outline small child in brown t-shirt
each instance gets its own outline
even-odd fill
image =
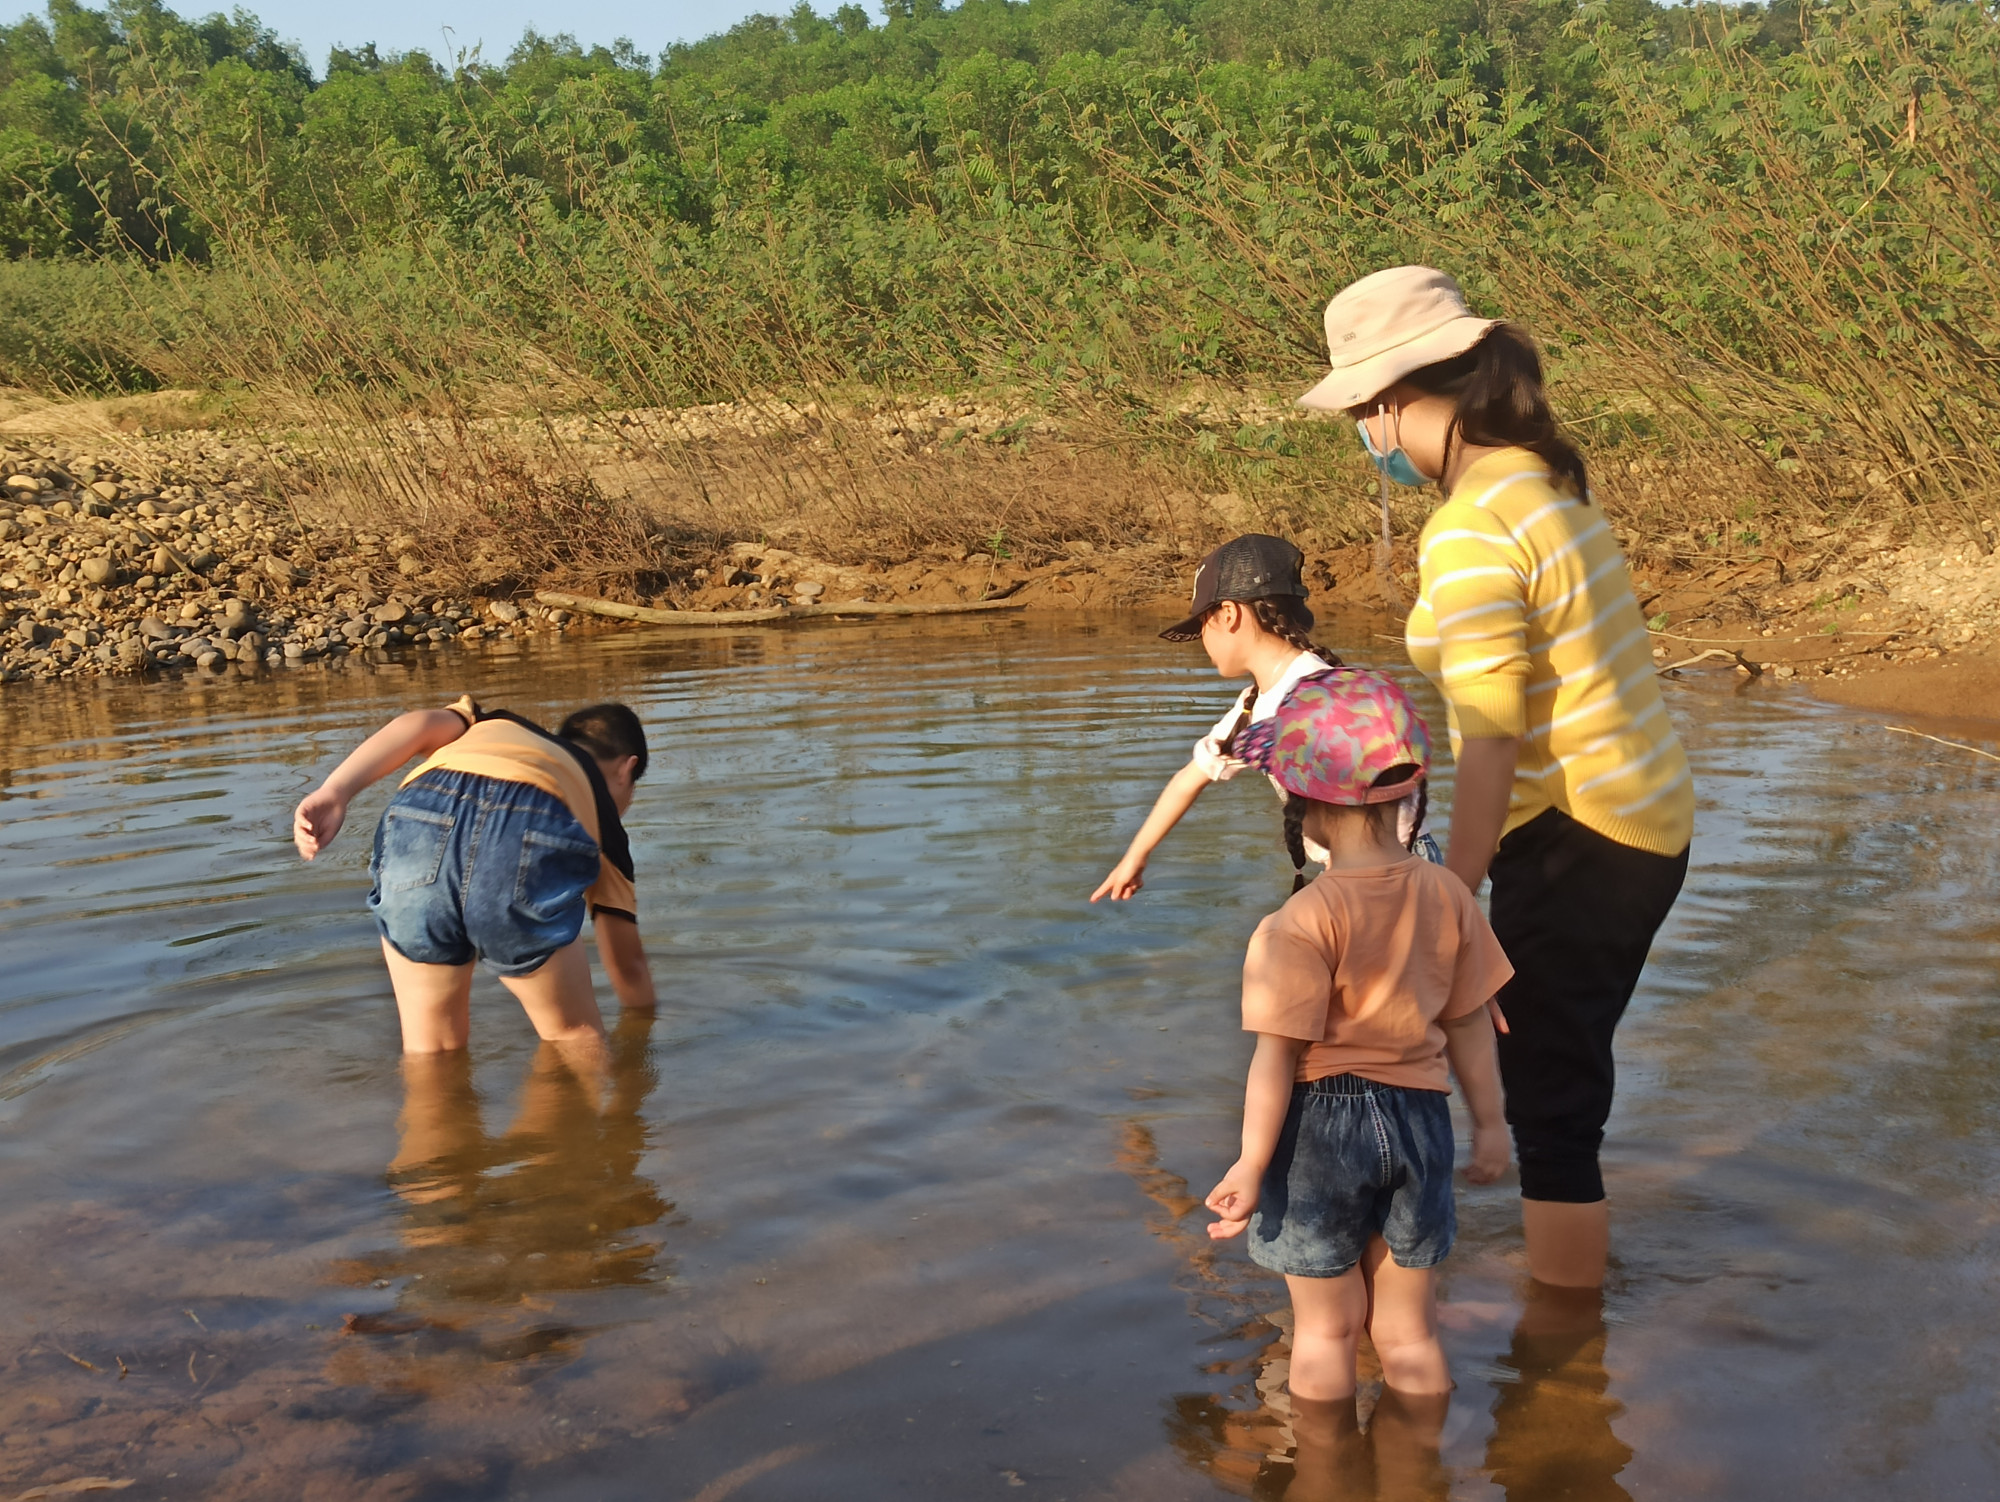
[[[1402,689],[1372,671],[1339,668],[1302,678],[1271,719],[1246,729],[1234,753],[1287,790],[1287,840],[1310,837],[1331,853],[1326,871],[1258,925],[1243,970],[1243,1027],[1258,1035],[1246,1091],[1241,1157],[1207,1198],[1216,1240],[1248,1233],[1251,1259],[1285,1275],[1295,1311],[1289,1386],[1298,1398],[1337,1401],[1355,1393],[1355,1344],[1366,1327],[1382,1364],[1385,1386],[1411,1396],[1447,1393],[1451,1383],[1436,1324],[1435,1270],[1451,1249],[1455,1228],[1449,1059],[1475,1119],[1470,1181],[1491,1182],[1506,1168],[1508,1149],[1488,1003],[1513,971],[1464,882],[1397,843],[1397,805],[1424,796],[1429,736]]]

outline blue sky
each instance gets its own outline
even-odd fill
[[[482,42],[488,58],[502,58],[530,25],[545,33],[569,32],[586,45],[627,37],[644,53],[656,54],[667,44],[714,34],[757,11],[782,13],[792,8],[793,0],[675,0],[643,7],[606,0],[347,0],[330,6],[322,0],[168,0],[169,7],[186,16],[244,6],[285,38],[302,44],[316,75],[323,75],[329,49],[334,45],[359,46],[373,40],[383,51],[421,49],[438,56]],[[11,19],[40,12],[42,6],[0,2],[0,13]],[[814,8],[829,13],[839,0],[821,0]]]

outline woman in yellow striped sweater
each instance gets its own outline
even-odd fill
[[[1452,278],[1428,267],[1397,267],[1360,280],[1332,299],[1325,318],[1333,371],[1300,405],[1350,414],[1385,478],[1413,486],[1436,482],[1446,497],[1421,532],[1419,597],[1407,620],[1408,653],[1445,698],[1457,771],[1446,865],[1475,890],[1491,869],[1491,921],[1516,971],[1499,998],[1511,1029],[1500,1041],[1500,1062],[1520,1170],[1530,1275],[1547,1285],[1599,1286],[1608,1252],[1608,1212],[1597,1158],[1613,1095],[1612,1034],[1633,992],[1650,946],[1684,881],[1694,814],[1689,764],[1667,718],[1622,552],[1587,490],[1584,461],[1552,416],[1534,343],[1516,326],[1472,316]]]

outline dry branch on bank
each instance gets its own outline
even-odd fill
[[[554,591],[537,591],[535,601],[548,606],[649,624],[713,627],[777,623],[790,620],[883,617],[934,616],[1025,608],[1022,601],[1000,600],[939,604],[910,604],[851,602],[841,604],[789,606],[755,610],[698,612],[660,609]]]

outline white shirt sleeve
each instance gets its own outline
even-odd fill
[[[1255,692],[1254,685],[1245,689],[1228,711],[1216,723],[1209,733],[1195,743],[1191,760],[1213,783],[1231,779],[1244,769],[1244,763],[1229,756],[1222,750],[1222,743],[1233,731]]]

